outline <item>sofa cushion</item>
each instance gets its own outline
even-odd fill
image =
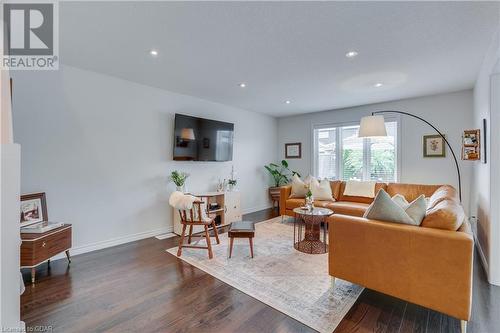
[[[460,228],[465,219],[465,213],[460,203],[455,200],[445,199],[438,203],[432,208],[427,210],[426,215],[422,222],[423,227],[435,228],[440,229],[456,231]]]
[[[294,174],[292,178],[291,186],[292,184],[292,186],[290,198],[305,198],[306,193],[308,192],[308,188],[312,178],[310,175],[305,178],[304,181],[296,174]]]
[[[345,189],[345,182],[341,182],[340,190],[339,201],[345,201],[369,204],[373,202],[373,198],[369,198],[356,196],[348,196],[343,194]],[[377,194],[380,189],[384,189],[385,190],[387,186],[387,184],[383,183],[376,183],[375,188],[375,194]]]
[[[306,205],[305,204],[305,199],[303,198],[291,198],[286,200],[286,209],[292,210],[292,209]]]
[[[369,206],[369,203],[364,203],[344,201],[336,201],[326,205],[326,208],[332,209],[335,214],[339,214],[355,216],[362,217]]]
[[[405,197],[401,194],[397,194],[393,196],[392,195],[392,200],[402,208],[405,209],[407,208],[409,204]]]
[[[347,181],[344,189],[343,195],[352,196],[356,196],[370,198],[374,198],[376,193],[375,192],[375,187],[376,181],[364,181],[350,180]]]
[[[343,182],[339,180],[334,180],[336,181],[330,181],[330,184],[332,191],[333,198],[337,201],[341,200],[340,199],[340,193],[341,187]]]
[[[426,185],[416,184],[394,183],[389,183],[386,190],[388,194],[392,197],[397,194],[401,194],[410,202],[414,200],[422,194],[426,197],[431,197],[432,195],[441,185]]]
[[[426,212],[426,204],[423,194],[410,203],[401,205],[390,197],[385,190],[380,190],[372,203],[365,213],[363,217],[370,219],[418,226],[421,224]]]
[[[330,183],[327,179],[324,179],[320,181],[316,180],[318,179],[313,178],[310,183],[310,187],[314,200],[325,200],[332,201],[334,200]]]
[[[428,210],[433,208],[439,203],[444,200],[450,200],[459,201],[458,193],[455,188],[449,185],[444,185],[440,187],[431,195],[428,205]]]
[[[333,210],[332,205],[335,201],[333,200],[314,200],[314,206],[317,207],[324,208],[328,208]]]
[[[291,210],[295,209],[293,208],[301,207],[305,205],[305,199],[299,198],[294,198],[286,200],[286,209]],[[315,199],[314,204],[315,207],[328,208],[332,209],[330,205],[334,203],[336,201],[330,200],[316,200]]]

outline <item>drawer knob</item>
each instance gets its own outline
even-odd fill
[[[42,247],[45,247],[46,246],[46,242],[43,242],[42,245]]]

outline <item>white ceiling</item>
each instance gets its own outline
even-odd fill
[[[107,74],[144,84],[274,116],[283,116],[472,88],[483,57],[499,23],[499,2],[489,2],[265,2],[169,2],[65,2],[60,4],[60,37],[61,61],[66,64]],[[353,48],[360,53],[356,58],[348,59],[344,54]],[[159,56],[153,59],[149,54],[151,48],[158,50]],[[383,88],[372,87],[377,82],[384,82]],[[243,89],[237,85],[244,81],[248,86]]]

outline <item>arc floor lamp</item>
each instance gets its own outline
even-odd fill
[[[388,113],[393,113],[400,114],[412,117],[417,119],[425,123],[435,130],[440,136],[444,141],[450,150],[454,159],[455,164],[457,172],[458,179],[459,195],[460,201],[462,200],[461,193],[462,195],[461,186],[461,178],[459,166],[455,153],[453,149],[448,141],[445,137],[436,127],[426,120],[420,117],[406,112],[390,110],[384,111],[374,111],[371,116],[366,116],[361,119],[358,137],[374,137],[387,136],[384,118],[381,114]]]

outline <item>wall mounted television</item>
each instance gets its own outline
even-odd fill
[[[173,160],[182,161],[231,161],[233,156],[233,142],[234,124],[230,123],[201,118],[179,114],[175,114],[174,139]]]

